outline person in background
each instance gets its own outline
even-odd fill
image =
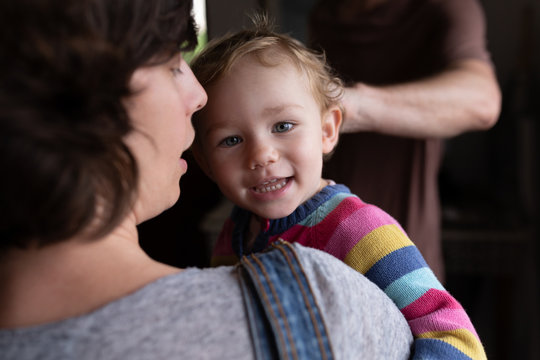
[[[441,248],[441,212],[438,191],[438,173],[442,158],[444,139],[469,131],[487,130],[496,123],[500,110],[501,95],[489,54],[486,48],[484,15],[478,0],[456,0],[448,1],[426,0],[321,0],[313,8],[309,22],[309,45],[324,50],[330,63],[344,80],[347,86],[343,100],[344,122],[339,146],[325,168],[324,175],[348,186],[365,201],[376,204],[400,222],[438,277],[444,282],[444,267]]]
[[[137,225],[170,208],[180,197],[179,181],[188,169],[183,156],[195,137],[190,117],[204,106],[208,97],[182,57],[182,52],[193,49],[197,41],[190,0],[22,0],[0,2],[0,47],[4,55],[0,60],[0,165],[2,169],[0,203],[0,359],[255,359],[254,342],[236,267],[178,269],[152,260],[139,245]],[[412,338],[404,318],[383,292],[365,278],[327,254],[299,246],[293,246],[319,305],[336,359],[407,359]]]
[[[291,37],[273,32],[265,17],[255,18],[255,29],[242,31],[212,40],[191,64],[194,72],[209,95],[208,105],[194,116],[196,136],[192,150],[201,167],[216,183],[226,197],[236,205],[218,237],[212,260],[213,265],[233,265],[247,254],[260,252],[279,239],[326,251],[361,273],[380,287],[400,309],[407,320],[415,338],[413,359],[485,359],[486,355],[477,333],[464,309],[442,286],[399,224],[393,218],[376,206],[366,203],[351,193],[347,187],[322,177],[323,157],[331,154],[338,141],[342,115],[339,105],[343,91],[341,81],[333,75],[321,54],[316,54]]]

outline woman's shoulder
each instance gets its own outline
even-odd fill
[[[392,301],[374,284],[362,275],[331,255],[315,249],[305,247],[299,244],[293,244],[323,314],[330,336],[334,352],[337,359],[350,359],[357,358],[358,354],[364,354],[366,358],[395,359],[408,359],[412,337],[410,330],[404,318]]]
[[[208,359],[230,358],[251,359],[251,346],[241,294],[234,267],[221,267],[213,269],[190,268],[176,274],[165,276],[122,298],[84,315],[53,323],[34,327],[0,331],[0,349],[3,359],[119,359],[123,358],[140,359],[173,357],[186,358],[199,358],[202,340],[212,345],[206,348]]]
[[[294,242],[293,246],[303,266],[305,272],[309,280],[314,291],[320,292],[323,298],[330,296],[337,297],[342,297],[346,299],[355,299],[360,294],[356,290],[360,288],[364,289],[364,292],[373,292],[376,297],[380,297],[385,301],[386,295],[376,286],[360,273],[351,268],[335,257],[319,250],[307,247]]]
[[[172,357],[187,358],[199,358],[204,343],[205,357],[209,359],[233,358],[238,359],[252,359],[253,350],[237,271],[235,267],[225,266],[205,269],[189,268],[179,273],[163,277],[126,296],[85,315],[54,323],[28,328],[0,331],[0,349],[3,359],[113,359],[122,358],[139,359]],[[362,354],[370,358],[407,358],[412,340],[408,326],[396,307],[374,284],[332,256],[314,249],[295,244],[294,248],[320,307],[329,332],[336,359],[353,359]]]

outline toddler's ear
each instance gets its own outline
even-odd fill
[[[342,112],[338,105],[334,105],[329,108],[323,115],[322,124],[322,136],[323,154],[327,154],[332,152],[338,141],[339,135],[339,131],[342,121]]]

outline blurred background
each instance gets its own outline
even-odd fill
[[[538,225],[540,220],[538,183],[539,179],[540,89],[540,0],[481,0],[487,22],[487,41],[503,95],[503,107],[498,123],[489,131],[468,133],[446,141],[443,167],[440,176],[440,193],[443,209],[443,245],[447,276],[445,286],[466,308],[485,346],[489,359],[540,359],[540,238]],[[162,215],[139,226],[141,244],[150,255],[159,260],[177,266],[207,266],[212,240],[228,207],[222,203],[219,191],[200,171],[193,160],[188,159],[190,169],[182,179],[182,188],[191,189],[200,188],[200,192],[182,193],[180,202]],[[305,41],[308,13],[316,0],[194,0],[195,11],[200,30],[200,43],[250,24],[248,14],[263,9],[275,19],[280,31],[289,33],[300,40]]]

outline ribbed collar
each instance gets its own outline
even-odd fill
[[[249,253],[263,250],[267,245],[269,237],[283,233],[295,225],[303,221],[319,207],[338,193],[350,193],[349,188],[341,184],[332,184],[325,187],[318,193],[301,205],[292,213],[285,217],[277,219],[267,219],[257,237],[250,252],[244,252],[243,245],[243,240],[250,220],[253,213],[234,205],[231,215],[231,218],[234,224],[232,238],[232,247],[235,253],[240,257]]]

